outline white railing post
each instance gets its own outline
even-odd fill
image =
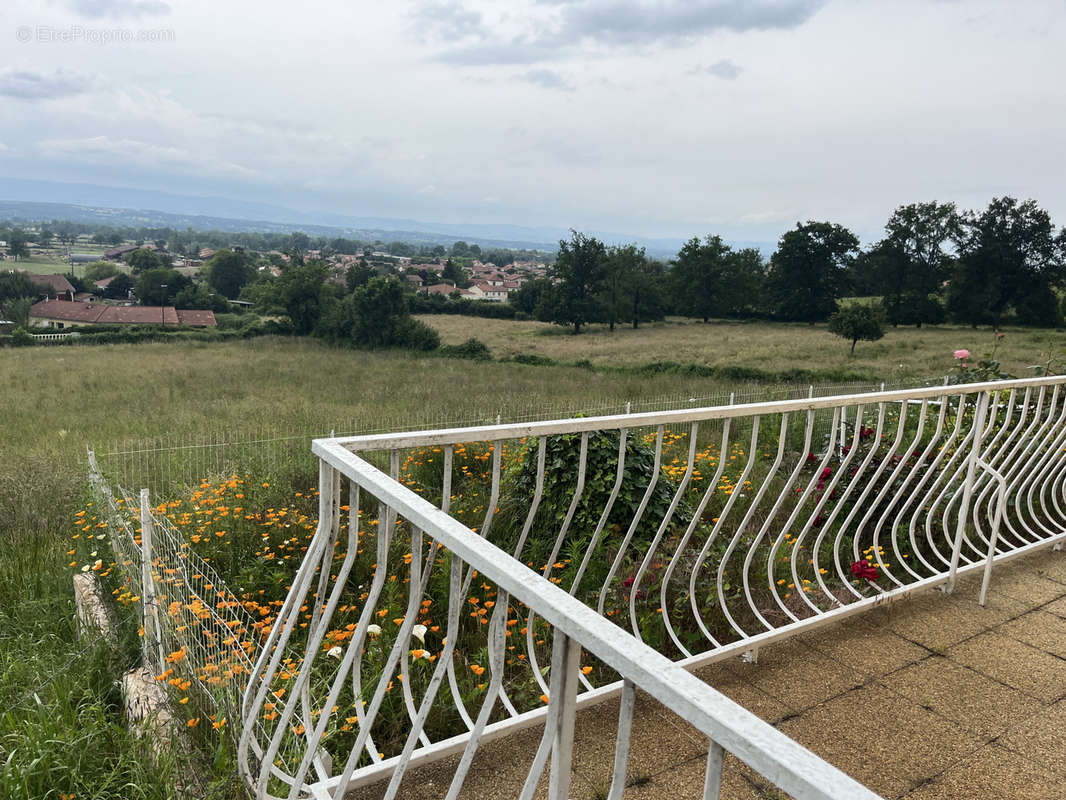
[[[980,459],[985,420],[990,397],[989,391],[982,391],[978,398],[973,424],[973,438],[967,464],[965,480],[962,489],[963,493],[959,511],[947,582],[944,586],[945,593],[951,593],[954,588],[965,530],[968,523],[975,474]],[[964,411],[964,401],[960,406],[960,415]]]
[[[709,749],[705,777],[703,800],[719,800],[722,780],[722,773],[724,762],[724,750],[722,746],[712,740],[709,744]]]
[[[152,572],[154,523],[149,502],[149,492],[146,488],[141,490],[140,498],[141,546],[141,595],[143,642],[142,649],[145,661],[156,662],[152,665],[161,668],[164,661],[157,611],[157,601]]]
[[[550,701],[559,703],[560,707],[553,734],[549,794],[549,800],[568,800],[571,770],[577,694],[581,646],[556,628],[554,648],[561,648],[560,656],[553,659],[554,666],[561,668],[559,674],[551,675]]]

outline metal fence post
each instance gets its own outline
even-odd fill
[[[989,392],[983,391],[978,399],[973,425],[974,435],[968,460],[965,480],[962,488],[963,494],[958,516],[955,538],[953,546],[948,579],[944,587],[945,593],[951,593],[954,588],[964,535],[968,520],[976,470],[980,460],[983,432],[990,396]]]
[[[149,501],[149,490],[145,488],[140,491],[141,553],[141,593],[143,640],[142,648],[146,662],[156,661],[154,666],[161,667],[164,661],[158,618],[157,600],[152,573],[154,524]]]
[[[561,667],[561,674],[552,674],[551,701],[560,703],[560,710],[554,731],[551,752],[551,768],[549,790],[549,800],[568,800],[569,794],[576,709],[576,699],[580,662],[581,646],[560,631],[556,632],[554,647],[562,649],[561,657],[555,663]]]

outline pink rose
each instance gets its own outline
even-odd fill
[[[954,358],[961,360],[969,359],[971,354],[967,349],[960,349],[955,351],[954,352]]]

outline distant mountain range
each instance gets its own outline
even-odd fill
[[[347,216],[329,213],[309,213],[272,205],[217,197],[181,195],[157,191],[0,177],[0,219],[25,222],[49,221],[55,219],[120,226],[286,233],[298,230],[314,236],[343,237],[365,240],[401,241],[416,244],[450,244],[459,239],[484,246],[555,251],[560,239],[569,238],[569,230],[559,228],[477,223],[458,224],[426,222],[409,219]],[[653,257],[672,258],[684,241],[672,238],[652,238],[597,231],[585,231],[609,244],[638,243]],[[765,242],[728,242],[734,247],[755,247],[768,255],[775,246]]]

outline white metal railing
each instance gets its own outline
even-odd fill
[[[70,332],[66,333],[30,334],[35,341],[43,342],[58,341],[62,341],[73,338],[79,337],[81,333],[75,332]]]
[[[319,440],[312,447],[320,462],[320,520],[284,605],[274,619],[244,695],[239,758],[242,773],[260,797],[341,797],[351,788],[388,779],[387,797],[396,796],[407,769],[461,751],[448,797],[456,797],[480,743],[543,721],[546,729],[522,795],[529,798],[551,753],[553,796],[566,797],[574,708],[622,693],[612,799],[623,796],[633,691],[637,687],[692,723],[711,740],[705,796],[715,797],[723,747],[796,798],[859,798],[873,795],[684,670],[743,653],[756,657],[759,646],[931,586],[951,591],[959,574],[984,569],[983,601],[991,565],[1066,539],[1066,405],[1062,377],[1013,381],[547,422]]]

